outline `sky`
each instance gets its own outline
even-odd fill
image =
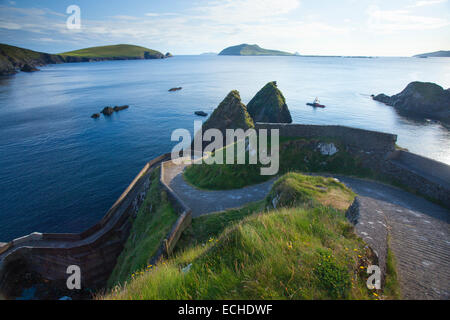
[[[170,52],[176,55],[210,52],[219,52],[226,47],[243,43],[257,44],[264,48],[318,55],[410,56],[415,54],[440,50],[450,50],[450,0],[255,0],[167,0],[163,1],[145,0],[94,0],[60,0],[56,1],[42,0],[0,0],[0,42],[45,52],[58,53],[88,47],[123,43],[139,45],[164,52]],[[70,15],[66,11],[71,4],[80,7],[80,29],[69,29],[66,22]]]

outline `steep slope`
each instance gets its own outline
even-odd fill
[[[65,59],[61,57],[61,56],[34,51],[4,44],[0,44],[0,75],[8,75],[16,73],[21,70],[27,72],[32,71],[36,71],[36,67],[46,65],[46,64],[63,63]]]
[[[326,206],[319,204],[326,193],[333,194],[333,190],[339,190],[344,196],[347,208],[353,199],[352,192],[332,179],[323,179],[318,182],[314,178],[290,174],[287,185],[285,180],[279,183],[286,187],[277,189],[275,193],[286,192],[291,188],[305,196],[293,207],[287,206],[279,209],[266,211],[258,205],[253,204],[244,208],[204,216],[194,219],[187,241],[178,254],[152,268],[139,273],[126,287],[114,289],[100,299],[192,299],[196,300],[207,299],[362,299],[396,298],[380,290],[372,292],[366,288],[367,265],[377,264],[377,258],[361,239],[356,236],[350,223],[346,220],[344,211],[338,209],[332,204]],[[210,234],[204,225],[211,225],[212,229]]]
[[[287,106],[283,95],[277,87],[276,81],[274,81],[266,84],[247,105],[247,110],[255,122],[280,123],[291,123],[292,121],[291,115]]]
[[[270,56],[292,56],[293,54],[286,52],[275,50],[266,49],[262,48],[255,44],[254,45],[244,44],[232,46],[225,49],[220,52],[219,55],[227,55],[250,56],[255,56],[259,55]]]

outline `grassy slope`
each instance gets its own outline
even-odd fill
[[[118,283],[122,283],[130,278],[133,273],[146,267],[149,260],[157,251],[163,238],[167,235],[178,216],[168,201],[165,192],[161,191],[159,184],[159,170],[155,170],[151,175],[152,182],[151,186],[133,224],[129,237],[113,271],[108,282],[108,288]]]
[[[190,235],[184,235],[178,255],[139,275],[124,288],[118,286],[107,295],[99,298],[108,299],[344,299],[376,299],[374,295],[366,289],[365,282],[367,278],[366,265],[374,263],[372,254],[366,247],[362,240],[356,237],[351,226],[346,220],[343,211],[317,204],[313,207],[305,206],[275,210],[263,213],[264,202],[258,202],[237,210],[231,210],[194,219]],[[191,264],[189,271],[181,270]]]
[[[4,44],[0,44],[0,50],[2,51],[7,55],[12,57],[16,57],[19,59],[39,59],[42,53],[26,49],[8,45]]]
[[[152,55],[162,55],[160,52],[143,47],[131,45],[121,44],[119,45],[103,46],[87,48],[69,52],[62,53],[61,55],[73,56],[80,57],[92,57],[107,58],[120,57],[127,58],[144,57],[144,53],[148,52]]]
[[[369,170],[361,167],[358,160],[354,158],[344,151],[346,149],[334,140],[339,152],[332,156],[323,155],[318,152],[316,147],[319,142],[330,141],[329,139],[312,139],[308,140],[295,138],[280,138],[280,174],[292,171],[311,172],[323,172],[344,174],[367,177],[373,177],[373,173]],[[204,164],[196,165],[189,166],[185,171],[184,178],[191,184],[199,188],[217,190],[241,188],[245,186],[266,181],[273,177],[260,175],[260,164],[250,165],[252,164],[235,164],[231,165],[223,164],[216,164],[210,165]]]

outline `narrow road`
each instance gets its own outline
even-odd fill
[[[338,179],[354,190],[359,195],[360,203],[360,216],[355,231],[376,251],[380,258],[380,265],[384,265],[387,249],[387,239],[397,262],[397,268],[403,299],[450,299],[450,211],[420,197],[391,186],[373,181],[336,175]],[[275,179],[260,184],[236,190],[216,191],[199,190],[185,182],[182,173],[186,165],[176,165],[167,161],[164,165],[164,180],[192,210],[194,217],[209,213],[242,206],[247,203],[263,199],[269,191]]]
[[[182,172],[186,166],[185,164],[179,165],[174,165],[171,161],[164,163],[163,180],[182,199],[187,206],[191,208],[193,217],[209,213],[221,211],[232,208],[238,208],[248,203],[264,199],[268,193],[275,179],[272,179],[263,183],[238,189],[218,191],[210,191],[197,189],[189,184],[184,180]]]

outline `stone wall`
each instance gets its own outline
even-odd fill
[[[145,197],[150,185],[150,174],[152,170],[160,165],[162,161],[170,160],[170,154],[165,154],[149,162],[142,170],[100,221],[92,227],[82,233],[74,234],[60,234],[36,233],[17,239],[5,244],[0,247],[0,292],[8,297],[9,278],[17,273],[17,266],[21,265],[21,271],[28,272],[34,272],[51,281],[65,281],[68,276],[66,272],[68,265],[79,265],[82,275],[81,280],[83,288],[98,288],[104,286],[128,237],[131,226],[131,217],[135,217]]]
[[[414,191],[431,199],[436,200],[443,205],[450,208],[450,166],[440,162],[409,152],[401,150],[397,150],[391,154],[381,169],[383,173],[395,178],[398,182]]]
[[[318,138],[318,137],[327,138],[332,138],[337,139],[341,142],[349,146],[363,150],[370,151],[376,151],[385,153],[390,151],[394,151],[397,138],[397,135],[379,132],[342,126],[330,125],[313,125],[291,124],[282,124],[256,123],[255,127],[257,130],[262,129],[280,129],[280,136],[291,137]]]
[[[398,183],[410,190],[440,203],[446,207],[450,207],[450,166],[440,162],[402,150],[396,150],[395,143],[397,139],[397,135],[373,131],[342,126],[328,125],[277,124],[264,123],[256,123],[256,129],[280,129],[280,136],[291,137],[335,139],[346,146],[346,151],[360,159],[363,166],[371,169],[382,176]]]

